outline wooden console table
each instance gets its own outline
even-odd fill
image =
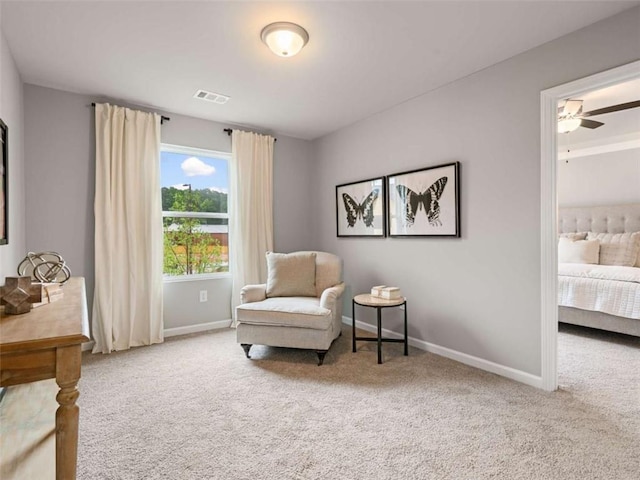
[[[77,386],[81,371],[81,344],[89,340],[89,331],[84,278],[74,276],[63,287],[64,295],[63,299],[37,308],[28,313],[20,315],[6,315],[2,312],[0,323],[0,386],[4,387],[51,378],[55,378],[60,389],[56,397],[59,406],[56,413],[56,480],[75,480],[76,474],[79,408],[76,404],[79,393]]]

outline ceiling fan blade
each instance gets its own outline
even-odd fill
[[[559,113],[561,117],[571,116],[575,116],[581,111],[582,107],[582,100],[575,100],[567,99],[562,109]]]
[[[582,117],[586,117],[600,115],[620,111],[640,107],[640,100],[625,103],[611,106],[585,112],[580,115]]]
[[[581,119],[581,124],[580,126],[591,129],[595,129],[605,124],[604,123],[592,120],[586,119]]]

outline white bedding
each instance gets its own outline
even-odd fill
[[[640,268],[633,267],[561,263],[558,266],[558,299],[559,305],[601,312],[613,315],[640,320]]]

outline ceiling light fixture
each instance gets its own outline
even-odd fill
[[[580,127],[581,123],[581,119],[577,118],[566,118],[558,121],[558,133],[568,133],[573,131]]]
[[[277,55],[283,57],[290,57],[295,55],[305,46],[309,39],[309,35],[305,29],[296,24],[288,22],[275,22],[264,27],[261,33],[261,40]]]

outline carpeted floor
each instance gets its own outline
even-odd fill
[[[350,353],[351,330],[345,326],[343,336],[336,341],[322,367],[317,367],[315,353],[263,347],[252,348],[252,360],[246,359],[232,329],[170,339],[163,344],[109,355],[84,355],[79,404],[81,409],[78,469],[78,479],[176,479],[272,480],[305,479],[373,480],[394,479],[637,479],[640,468],[640,339],[565,327],[560,335],[560,390],[550,394],[413,348],[405,358],[400,344],[384,345],[385,363],[377,366],[374,343],[361,343],[357,354]]]

